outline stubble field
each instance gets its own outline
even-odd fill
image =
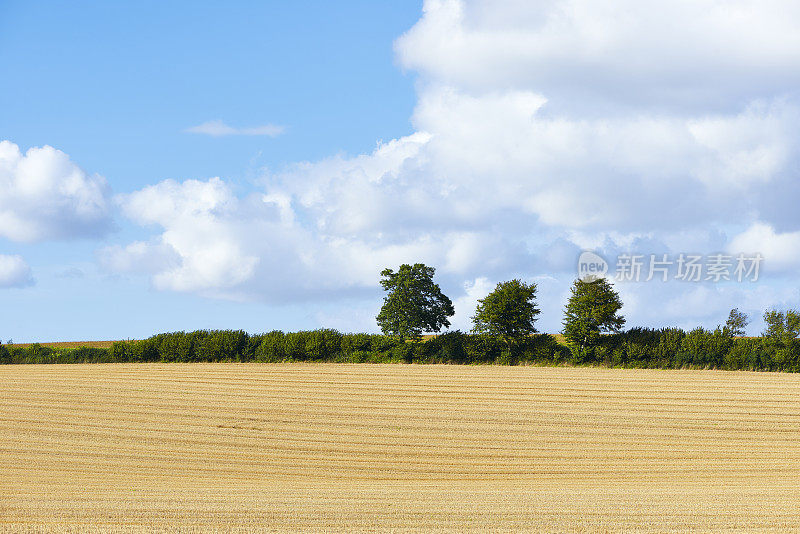
[[[663,371],[493,366],[298,364],[100,364],[0,366],[0,531],[306,531],[627,530],[790,531],[800,529],[800,375],[711,371]]]

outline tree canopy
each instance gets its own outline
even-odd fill
[[[568,341],[580,345],[581,349],[595,346],[599,340],[600,334],[609,332],[616,333],[620,331],[625,322],[625,318],[617,313],[622,308],[622,303],[618,294],[604,277],[579,279],[575,280],[571,289],[571,294],[565,309],[565,313],[563,334]]]
[[[511,348],[535,332],[534,324],[540,311],[536,306],[536,294],[537,288],[535,283],[527,284],[518,279],[498,283],[495,289],[483,299],[479,300],[475,314],[472,318],[474,324],[473,333],[490,334],[500,338]]]
[[[413,265],[402,264],[397,272],[388,268],[382,271],[380,284],[388,293],[376,320],[384,334],[397,336],[403,339],[419,340],[423,332],[438,332],[444,327],[450,327],[449,318],[455,313],[452,301],[442,293],[439,287],[433,280],[435,269],[419,262]]]
[[[741,337],[745,335],[745,330],[750,321],[747,315],[736,308],[731,310],[731,311],[724,327],[722,331],[730,337]]]
[[[791,309],[784,312],[775,310],[770,310],[764,313],[764,320],[766,328],[762,335],[771,340],[788,345],[800,335],[800,312]]]

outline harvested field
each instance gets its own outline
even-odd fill
[[[163,530],[320,531],[368,530],[421,531],[509,530],[800,531],[800,375],[744,372],[624,370],[597,368],[310,364],[101,364],[0,366],[0,531],[114,531]]]

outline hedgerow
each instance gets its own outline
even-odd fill
[[[551,334],[535,334],[511,350],[501,339],[485,334],[469,334],[453,331],[418,342],[404,341],[392,336],[359,333],[346,334],[330,329],[286,333],[278,331],[252,335],[240,330],[210,330],[164,333],[139,341],[117,341],[109,348],[56,348],[33,344],[26,347],[0,344],[0,364],[150,362],[296,362],[304,361],[362,363],[528,364],[581,364],[644,368],[681,368],[800,372],[800,340],[779,337],[733,338],[723,329],[708,330],[700,328],[687,332],[674,328],[654,329],[634,328],[624,332],[603,336],[597,345],[583,349],[559,343]]]

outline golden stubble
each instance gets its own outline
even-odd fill
[[[200,364],[125,364],[0,366],[0,531],[84,532],[185,531],[620,531],[800,531],[800,374],[490,366],[305,364]]]

